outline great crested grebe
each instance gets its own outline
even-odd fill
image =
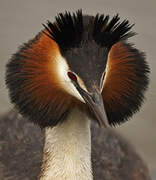
[[[130,31],[133,25],[130,25],[128,20],[120,21],[118,14],[110,20],[109,16],[99,15],[93,16],[83,15],[81,9],[75,13],[71,14],[70,12],[61,13],[56,17],[56,21],[52,24],[49,20],[45,26],[44,24],[45,29],[38,34],[35,38],[22,46],[17,53],[15,53],[7,65],[6,79],[6,83],[9,90],[11,101],[23,116],[41,127],[45,129],[45,137],[42,168],[38,180],[91,180],[96,178],[92,172],[92,165],[94,170],[96,168],[91,162],[91,136],[90,127],[91,119],[96,120],[101,127],[107,127],[124,122],[130,118],[140,107],[144,97],[144,93],[147,88],[149,68],[144,58],[144,54],[125,41],[136,33]],[[129,179],[124,174],[124,172],[120,172],[121,176],[120,179]],[[149,178],[144,175],[144,179],[139,175],[134,178],[144,180]],[[109,179],[105,173],[105,177],[100,177],[97,179]],[[103,167],[103,172],[107,173],[107,167]],[[114,142],[111,143],[115,149]],[[132,180],[133,175],[129,175]]]

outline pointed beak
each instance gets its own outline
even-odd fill
[[[83,90],[82,88],[78,87],[77,88],[78,90],[81,95],[90,109],[94,114],[98,122],[101,127],[109,127],[109,125],[107,117],[104,106],[103,101],[102,95],[101,94],[98,90],[94,90],[94,92],[93,93],[89,93]]]

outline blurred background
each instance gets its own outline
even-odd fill
[[[0,0],[0,114],[9,110],[12,106],[9,101],[7,89],[6,89],[4,80],[5,74],[5,65],[12,54],[16,52],[18,47],[23,43],[34,37],[42,28],[42,23],[45,23],[48,19],[52,21],[54,20],[54,16],[58,13],[67,10],[74,11],[82,7],[84,13],[95,15],[97,13],[101,13],[108,14],[112,16],[119,12],[122,19],[128,18],[131,23],[135,23],[133,30],[139,34],[129,40],[134,43],[137,48],[145,52],[151,69],[150,82],[150,86],[146,94],[146,100],[139,113],[138,113],[128,122],[117,128],[117,130],[127,138],[134,146],[139,153],[147,163],[150,169],[152,176],[156,178],[156,78],[156,59],[155,55],[156,49],[156,0],[129,0],[95,0],[97,1],[85,0],[74,1],[70,0],[63,1],[55,0],[26,0],[28,1],[20,0]]]

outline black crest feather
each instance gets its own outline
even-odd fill
[[[124,40],[135,35],[136,33],[130,31],[134,24],[130,25],[128,20],[125,20],[121,22],[119,22],[120,18],[118,14],[111,19],[109,23],[109,19],[110,19],[108,15],[106,16],[97,14],[94,21],[94,27],[93,36],[96,42],[102,46],[110,47],[114,44],[121,40]]]
[[[83,11],[79,10],[75,13],[71,14],[71,13],[66,11],[65,14],[61,13],[56,17],[55,16],[56,22],[52,23],[49,21],[48,20],[47,26],[43,24],[44,28],[45,27],[49,34],[47,35],[51,38],[56,42],[57,42],[60,48],[60,49],[65,50],[71,48],[69,47],[74,47],[81,42],[83,30],[83,21],[82,12]]]
[[[89,23],[92,22],[92,28],[89,26],[85,26],[84,18],[86,18],[87,17],[82,15],[82,10],[79,10],[75,13],[71,14],[71,13],[66,11],[63,15],[63,13],[58,14],[55,18],[56,21],[52,24],[49,20],[46,25],[43,24],[48,33],[44,32],[57,43],[62,51],[69,50],[69,48],[80,46],[80,44],[84,41],[86,41],[86,37],[83,35],[87,36],[86,32],[92,35],[92,39],[98,44],[101,46],[104,46],[109,48],[114,44],[121,40],[124,40],[134,35],[135,35],[135,33],[130,31],[134,24],[130,25],[128,20],[123,20],[125,21],[119,22],[120,18],[118,14],[115,16],[110,20],[110,19],[109,15],[101,15],[97,14],[95,17],[91,16],[87,16],[93,21],[89,21]]]

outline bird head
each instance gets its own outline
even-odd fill
[[[22,46],[17,53],[13,55],[7,66],[6,78],[6,82],[12,102],[18,108],[20,113],[27,117],[32,121],[38,124],[42,127],[54,126],[63,121],[72,108],[76,106],[87,112],[90,116],[94,116],[100,126],[105,126],[119,124],[129,119],[140,107],[144,98],[144,93],[147,88],[149,68],[144,58],[144,54],[135,48],[131,44],[127,43],[127,39],[135,34],[130,31],[133,25],[130,25],[128,20],[120,21],[118,14],[111,19],[107,16],[101,15],[91,16],[83,15],[81,9],[75,13],[71,14],[70,12],[61,13],[55,18],[55,22],[48,21],[43,30],[32,40]]]

